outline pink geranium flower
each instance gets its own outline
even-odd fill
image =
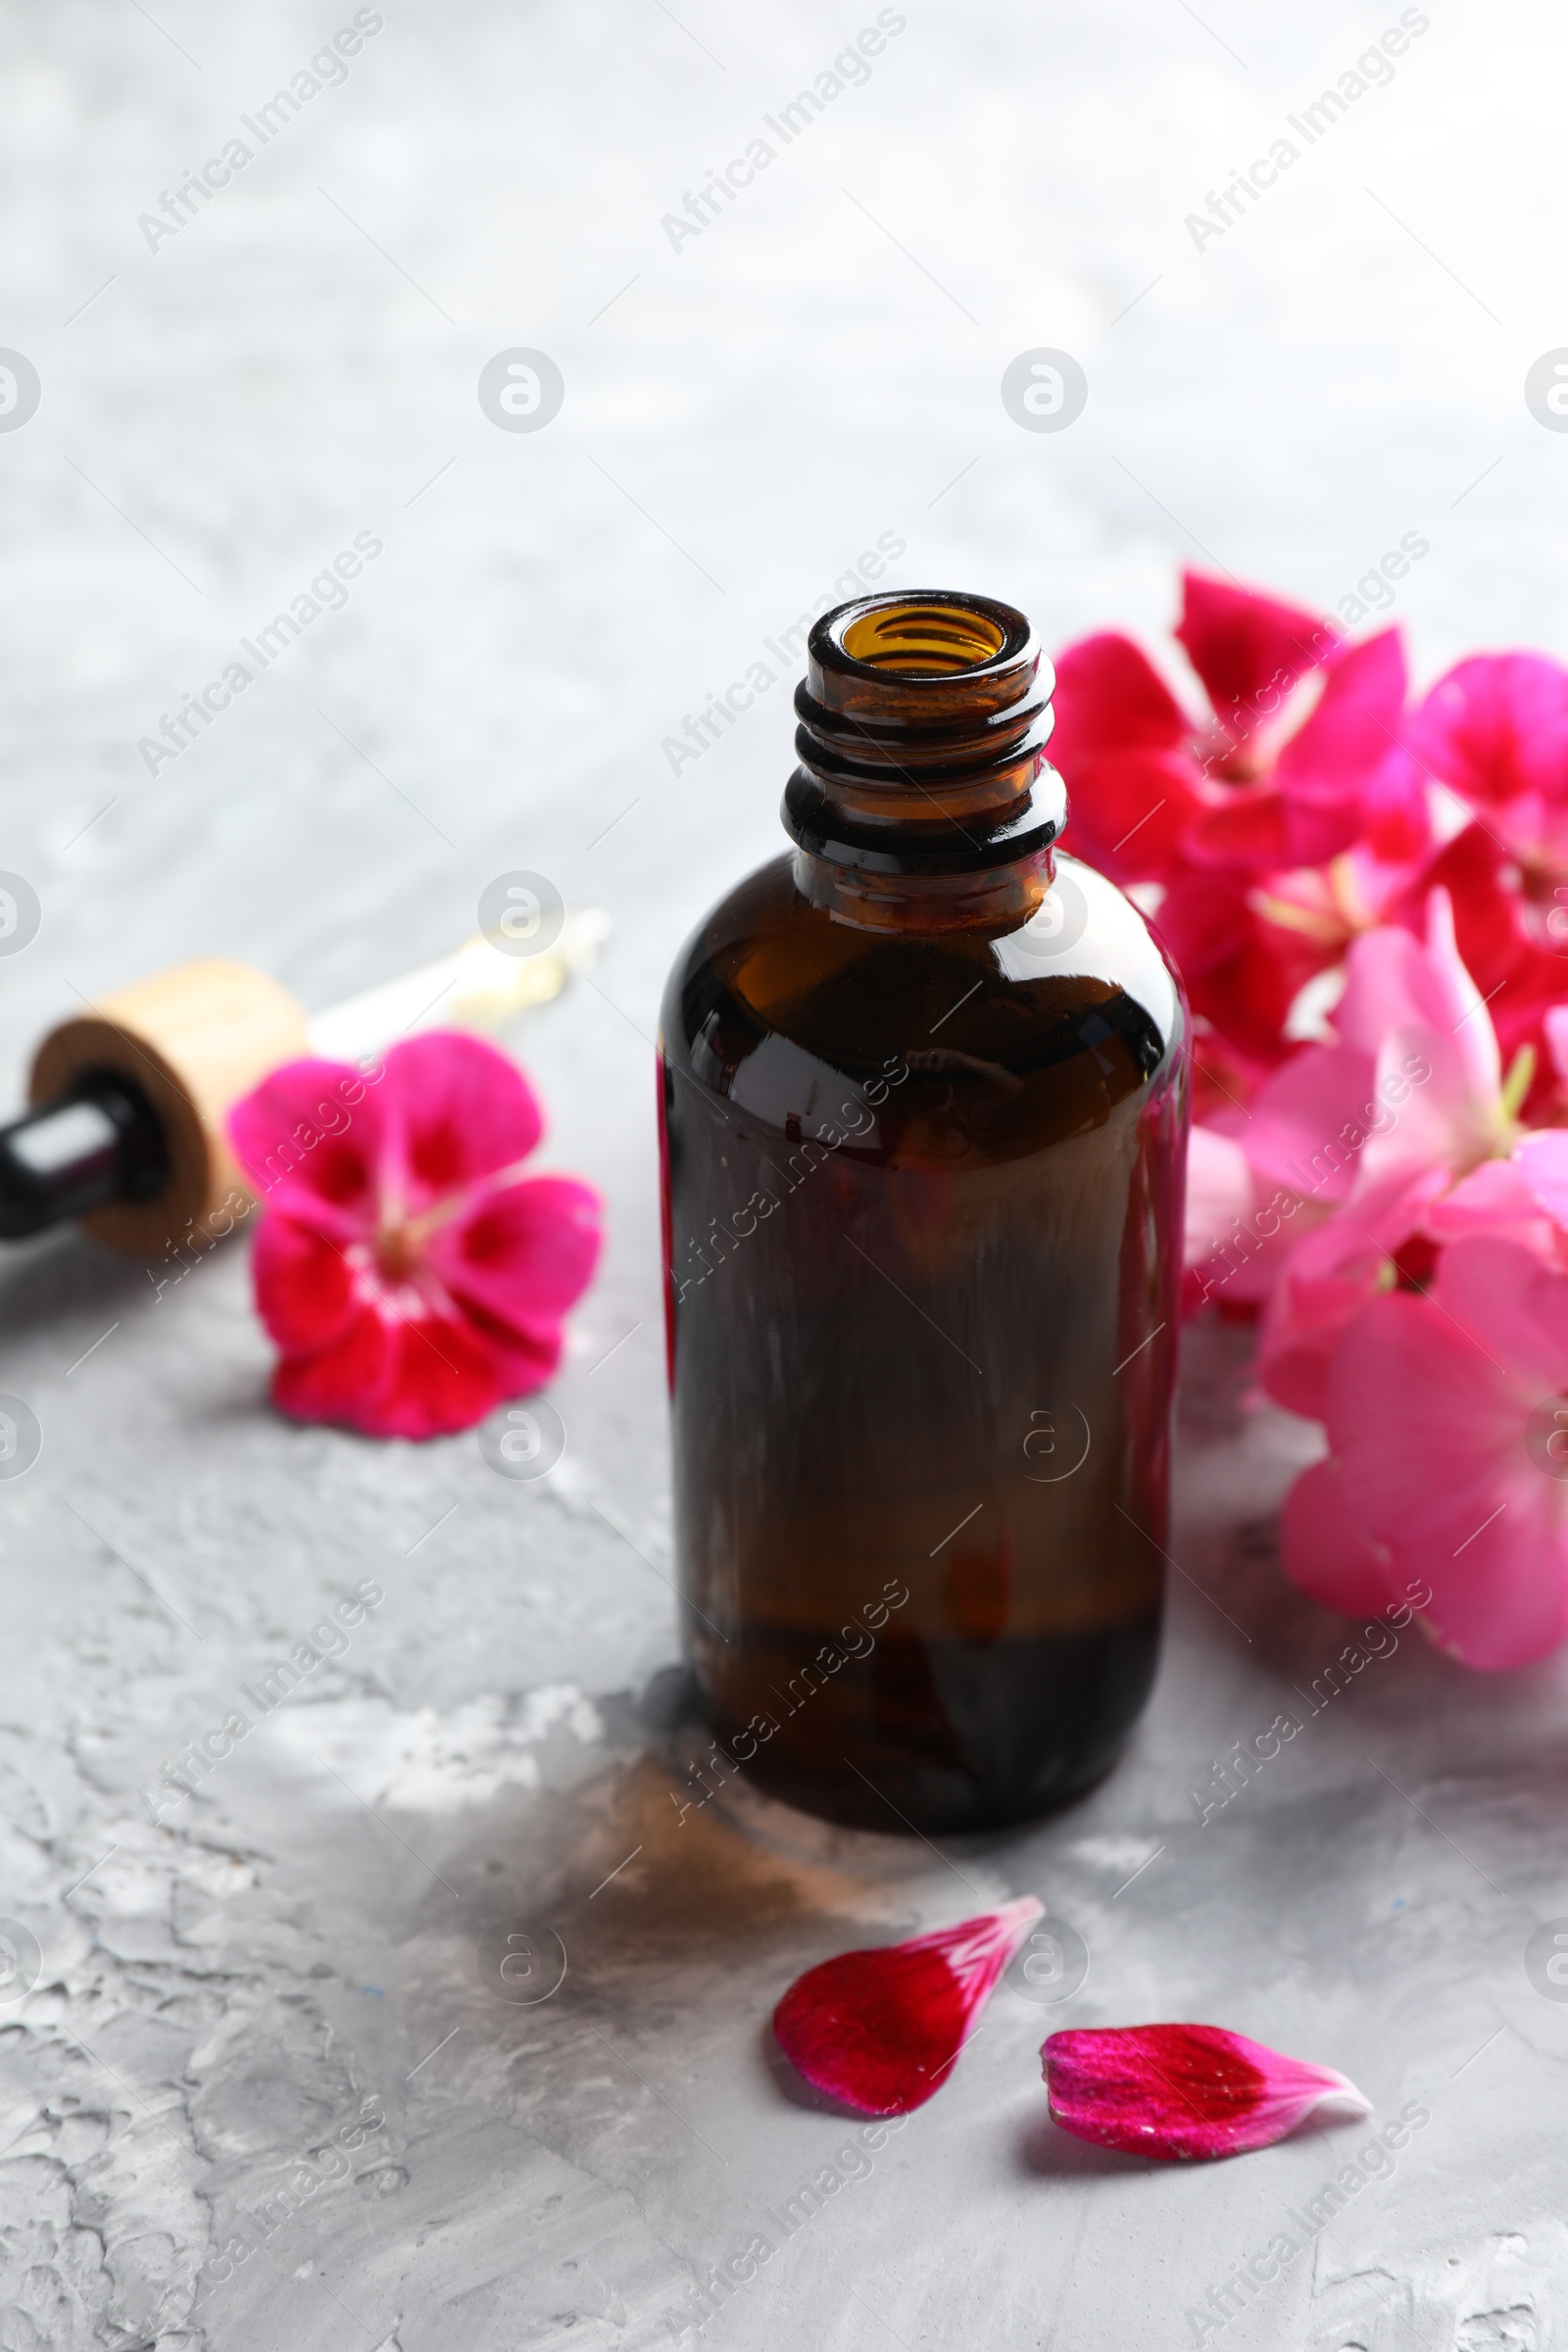
[[[1001,1976],[1043,1912],[1037,1899],[1025,1896],[993,1913],[892,1946],[847,1951],[811,1969],[793,1984],[775,2008],[773,2024],[778,2045],[812,2086],[862,2112],[877,2115],[906,2113],[928,2100],[945,2082]]]
[[[1409,747],[1433,772],[1481,814],[1513,855],[1530,882],[1549,884],[1568,875],[1568,669],[1549,657],[1524,653],[1473,656],[1459,662],[1434,685],[1410,720]],[[1567,921],[1557,935],[1568,944]]]
[[[1301,608],[1189,571],[1183,575],[1183,614],[1175,633],[1210,699],[1208,711],[1185,711],[1142,651],[1125,636],[1105,632],[1071,645],[1057,660],[1053,755],[1069,787],[1077,852],[1120,881],[1168,880],[1179,854],[1222,863],[1307,864],[1347,849],[1359,831],[1357,784],[1383,763],[1396,740],[1377,723],[1396,727],[1404,697],[1404,668],[1396,632],[1347,648],[1334,628]],[[1323,691],[1310,716],[1285,712],[1301,678],[1326,665]]]
[[[1160,886],[1159,924],[1183,968],[1196,1013],[1241,1057],[1243,1080],[1282,1058],[1288,1018],[1302,987],[1379,915],[1430,840],[1427,780],[1400,743],[1406,681],[1401,642],[1394,629],[1352,646],[1303,609],[1187,572],[1178,637],[1211,701],[1206,714],[1186,711],[1140,650],[1122,635],[1099,634],[1068,648],[1058,660],[1053,757],[1068,784],[1075,851],[1122,883]]]
[[[1440,1244],[1466,1235],[1508,1235],[1534,1250],[1537,1255],[1551,1261],[1568,1236],[1561,1229],[1568,1220],[1568,1203],[1563,1197],[1562,1168],[1568,1156],[1568,1132],[1547,1129],[1524,1137],[1508,1160],[1490,1160],[1430,1205],[1426,1213],[1426,1228]]]
[[[515,1065],[494,1047],[462,1032],[430,1032],[391,1048],[374,1082],[353,1066],[304,1059],[277,1069],[230,1112],[229,1133],[242,1168],[266,1207],[252,1261],[258,1310],[282,1353],[271,1382],[274,1401],[293,1417],[341,1423],[373,1437],[424,1438],[470,1427],[502,1399],[535,1391],[557,1368],[563,1317],[589,1282],[601,1248],[600,1200],[587,1185],[564,1176],[518,1177],[517,1166],[539,1143],[544,1125],[535,1096]]]
[[[1441,678],[1408,722],[1408,745],[1427,774],[1476,812],[1475,820],[1442,850],[1427,878],[1453,890],[1461,950],[1490,1005],[1509,1058],[1525,1042],[1541,1047],[1543,1008],[1568,991],[1568,671],[1553,659],[1526,653],[1471,656]],[[1536,1115],[1561,1096],[1556,1073],[1541,1055],[1532,1109]]]
[[[1527,1063],[1503,1080],[1497,1043],[1487,1009],[1456,951],[1447,894],[1434,891],[1427,906],[1425,942],[1393,925],[1363,934],[1349,950],[1344,994],[1331,1018],[1332,1042],[1308,1046],[1263,1082],[1237,1136],[1210,1138],[1198,1149],[1199,1199],[1211,1216],[1229,1214],[1231,1230],[1216,1224],[1204,1262],[1202,1234],[1190,1226],[1189,1252],[1208,1295],[1269,1301],[1258,1365],[1263,1384],[1276,1400],[1298,1412],[1319,1417],[1329,1351],[1350,1315],[1396,1275],[1398,1255],[1417,1235],[1432,1236],[1431,1209],[1459,1179],[1514,1148],[1519,1099],[1530,1079]]]
[[[1301,1589],[1336,1608],[1372,1614],[1391,1605],[1415,1577],[1431,1588],[1421,1620],[1439,1643],[1472,1668],[1504,1669],[1537,1659],[1568,1638],[1568,1274],[1511,1235],[1455,1239],[1441,1251],[1430,1296],[1396,1292],[1367,1303],[1340,1335],[1328,1368],[1324,1413],[1331,1455],[1300,1478],[1288,1499],[1283,1526],[1285,1571]],[[1526,1160],[1540,1196],[1568,1204],[1568,1137],[1553,1153]]]
[[[1054,2034],[1042,2047],[1052,2117],[1063,2129],[1096,2144],[1161,2159],[1221,2157],[1271,2145],[1322,2105],[1334,2105],[1343,2115],[1359,2118],[1371,2113],[1371,2103],[1342,2073],[1294,2060],[1225,2029],[1194,2024],[1159,2024],[1137,2028],[1069,2031]]]

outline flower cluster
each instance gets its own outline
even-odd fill
[[[1284,1511],[1284,1565],[1296,1584],[1336,1608],[1377,1612],[1418,1577],[1432,1590],[1422,1620],[1438,1643],[1471,1666],[1501,1669],[1536,1658],[1568,1638],[1568,668],[1544,655],[1473,655],[1414,699],[1396,628],[1351,644],[1329,623],[1281,601],[1189,573],[1178,636],[1209,707],[1189,711],[1128,638],[1102,634],[1068,648],[1058,663],[1056,760],[1069,787],[1076,850],[1126,887],[1154,917],[1189,987],[1197,1118],[1189,1162],[1188,1302],[1259,1319],[1258,1379],[1275,1401],[1323,1423],[1329,1452],[1296,1484]]]

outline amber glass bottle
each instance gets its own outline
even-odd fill
[[[1147,1697],[1155,1662],[1162,1595],[1187,1103],[1186,1010],[1178,982],[1136,908],[1109,882],[1052,848],[1067,813],[1060,780],[1046,762],[1052,673],[1023,615],[986,598],[907,592],[840,606],[812,628],[783,822],[796,847],[736,888],[701,925],[673,967],[661,1015],[662,1142],[677,1552],[689,1658],[722,1752],[767,1791],[840,1821],[884,1830],[977,1829],[1024,1818],[1080,1792],[1110,1765]]]

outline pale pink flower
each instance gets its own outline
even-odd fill
[[[1188,1250],[1210,1294],[1268,1301],[1258,1371],[1268,1393],[1296,1411],[1320,1416],[1328,1351],[1348,1317],[1395,1277],[1397,1253],[1428,1227],[1431,1206],[1471,1171],[1509,1152],[1519,1133],[1513,1114],[1529,1074],[1524,1068],[1504,1084],[1492,1019],[1455,949],[1448,894],[1435,890],[1428,901],[1426,942],[1394,925],[1367,931],[1349,949],[1345,991],[1332,1016],[1333,1043],[1309,1046],[1263,1083],[1236,1136],[1194,1144],[1199,1175]],[[1203,1215],[1230,1211],[1232,1231],[1210,1226],[1218,1266],[1201,1264],[1200,1227]]]
[[[1533,1249],[1539,1256],[1568,1268],[1568,1129],[1545,1129],[1524,1135],[1508,1159],[1486,1162],[1431,1206],[1427,1213],[1427,1228],[1440,1242],[1482,1234],[1506,1235]]]
[[[1430,1295],[1399,1292],[1374,1298],[1348,1322],[1332,1350],[1323,1408],[1331,1455],[1296,1483],[1283,1522],[1285,1571],[1301,1589],[1335,1608],[1375,1614],[1419,1578],[1431,1592],[1421,1620],[1440,1645],[1471,1667],[1499,1670],[1538,1659],[1568,1637],[1568,1275],[1510,1235],[1482,1235],[1454,1240],[1441,1251]],[[1568,1185],[1568,1139],[1540,1136],[1531,1161],[1544,1188]]]

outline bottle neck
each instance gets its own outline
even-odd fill
[[[1014,928],[1035,912],[1052,879],[1051,847],[1065,820],[1065,791],[1044,756],[1054,722],[1049,698],[1054,680],[1027,619],[1011,608],[981,598],[912,592],[859,600],[825,615],[809,634],[808,676],[796,695],[798,766],[785,792],[782,820],[798,847],[794,872],[802,894],[839,920],[861,928],[914,932]]]
[[[837,857],[819,856],[798,847],[793,861],[794,882],[801,895],[841,922],[864,930],[920,933],[945,933],[967,930],[1000,934],[1019,927],[1038,911],[1054,875],[1052,850],[977,874],[883,873],[848,864]]]

